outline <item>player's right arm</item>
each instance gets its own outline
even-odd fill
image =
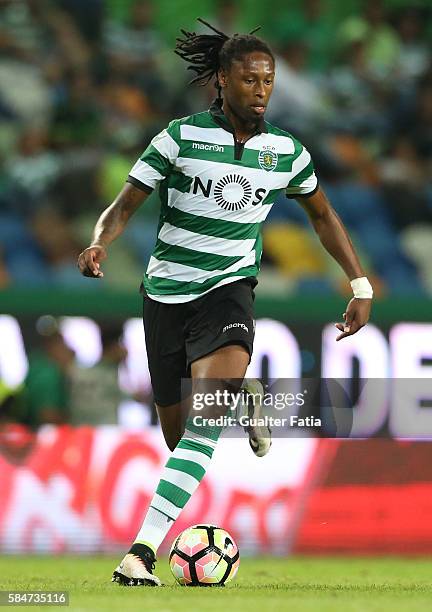
[[[146,198],[171,172],[179,151],[179,122],[175,120],[170,123],[168,127],[154,137],[144,153],[137,161],[131,170],[124,187],[112,204],[103,212],[96,224],[91,245],[80,254],[78,260],[78,267],[83,275],[94,278],[100,278],[104,276],[100,268],[100,264],[107,256],[107,246],[123,232],[130,218]]]
[[[127,182],[119,194],[111,205],[103,211],[96,224],[93,233],[93,238],[90,246],[81,253],[78,258],[78,267],[83,275],[94,278],[103,278],[103,273],[100,269],[100,264],[107,256],[107,248],[111,242],[121,235],[125,228],[130,218],[147,197],[149,193],[138,188],[129,182]]]

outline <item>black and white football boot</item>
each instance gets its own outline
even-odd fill
[[[249,435],[249,444],[252,450],[257,457],[264,457],[269,451],[272,443],[271,436],[271,429],[266,425],[257,424],[257,420],[263,418],[262,410],[263,406],[264,389],[262,383],[257,379],[245,379],[242,386],[242,392],[243,398],[241,410],[243,415],[247,415],[250,424],[244,427],[245,432]]]
[[[114,571],[112,577],[111,581],[116,582],[124,586],[161,586],[161,582],[159,578],[152,573],[155,567],[156,559],[155,555],[149,547],[143,544],[138,543],[134,543],[129,551]]]

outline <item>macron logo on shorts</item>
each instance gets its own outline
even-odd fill
[[[222,333],[223,333],[230,329],[235,328],[241,328],[247,332],[249,331],[247,326],[243,323],[232,323],[227,325],[223,328]]]

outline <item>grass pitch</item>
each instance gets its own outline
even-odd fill
[[[0,560],[0,590],[67,590],[70,594],[70,610],[76,612],[144,610],[154,612],[221,612],[289,611],[294,612],[343,612],[424,611],[432,609],[432,560],[413,558],[344,558],[310,557],[242,559],[235,582],[223,588],[208,589],[181,587],[174,584],[166,559],[161,559],[157,567],[157,573],[166,584],[163,588],[138,588],[122,587],[110,581],[111,572],[118,562],[118,558],[100,557],[26,557],[2,556]]]

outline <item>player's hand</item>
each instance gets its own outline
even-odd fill
[[[81,273],[86,277],[97,278],[102,278],[104,275],[100,268],[100,264],[107,256],[106,248],[101,245],[95,245],[87,248],[79,255],[77,263]]]
[[[338,330],[342,332],[336,339],[336,342],[346,337],[354,334],[367,324],[369,318],[372,300],[365,298],[352,298],[349,302],[345,313],[343,313],[344,323],[336,323],[335,326]]]

